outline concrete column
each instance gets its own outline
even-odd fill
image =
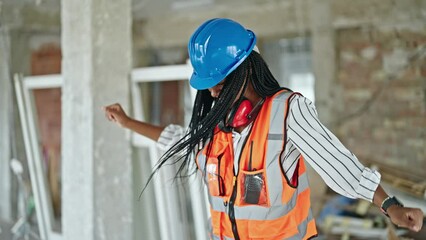
[[[0,194],[0,219],[12,220],[11,188],[12,184],[11,179],[11,173],[9,163],[11,157],[10,153],[11,153],[10,131],[11,125],[10,126],[12,99],[12,87],[10,75],[10,57],[10,52],[9,35],[7,30],[3,28],[0,28]]]
[[[100,0],[65,0],[61,2],[62,26],[62,46],[63,52],[62,73],[64,80],[62,102],[62,164],[63,186],[62,190],[63,210],[62,222],[64,239],[98,239],[133,239],[132,202],[134,198],[132,192],[132,175],[129,133],[113,125],[105,119],[101,107],[109,103],[120,102],[126,110],[129,104],[129,86],[128,79],[131,68],[131,0],[104,1]]]
[[[315,104],[322,122],[327,126],[333,121],[332,104],[336,100],[332,89],[336,87],[335,82],[336,61],[334,28],[332,23],[333,17],[330,0],[310,0],[309,2],[311,31],[312,35],[312,61],[315,78]]]

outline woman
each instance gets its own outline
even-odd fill
[[[117,103],[104,108],[108,119],[158,142],[159,146],[167,150],[158,163],[157,170],[167,163],[180,164],[178,174],[187,175],[194,158],[198,168],[202,173],[208,189],[211,210],[214,239],[308,239],[318,235],[310,207],[310,192],[305,166],[305,160],[318,172],[329,186],[338,193],[351,198],[360,198],[375,203],[397,225],[416,231],[421,230],[423,214],[420,209],[405,208],[395,197],[389,197],[380,186],[380,174],[363,166],[353,154],[343,146],[337,138],[326,128],[320,122],[312,102],[300,95],[280,86],[255,48],[256,35],[231,19],[211,19],[203,24],[193,33],[188,44],[189,55],[194,71],[190,81],[191,86],[198,90],[189,127],[185,132],[182,127],[171,125],[165,128],[152,125],[129,118]]]

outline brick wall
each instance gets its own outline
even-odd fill
[[[181,98],[182,91],[183,89],[182,85],[186,83],[180,81],[169,81],[165,82],[161,82],[161,105],[160,124],[164,126],[170,124],[177,124],[184,125],[184,113]]]
[[[50,149],[55,149],[59,150],[61,137],[61,89],[57,88],[58,89],[40,89],[34,91],[34,99],[38,117],[38,121],[41,140],[43,147]],[[55,44],[46,44],[31,53],[31,75],[61,74],[61,48]]]
[[[61,133],[61,91],[60,87],[55,89],[39,89],[34,91],[34,98],[37,116],[38,117],[37,122],[38,124],[43,157],[47,171],[47,177],[52,199],[53,207],[55,216],[60,216],[60,179]],[[31,74],[34,75],[60,74],[61,70],[61,51],[60,46],[53,44],[45,44],[31,53]]]
[[[420,58],[410,61],[408,57],[413,55],[418,47],[426,44],[426,33],[405,31],[368,29],[357,28],[337,31],[337,84],[341,87],[343,99],[336,99],[337,103],[339,116],[337,123],[337,133],[342,141],[355,153],[362,162],[366,163],[371,161],[383,166],[408,172],[412,176],[425,180],[426,174],[426,60]]]

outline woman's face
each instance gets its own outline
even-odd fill
[[[213,87],[208,89],[209,90],[212,97],[216,99],[218,98],[220,94],[223,89],[226,79],[226,78]],[[242,86],[235,99],[233,103],[237,102],[241,95],[244,88],[243,86]],[[249,84],[248,88],[244,94],[247,93],[247,90],[251,89],[250,84]]]
[[[223,80],[213,87],[208,89],[210,92],[212,97],[214,98],[218,98],[218,97],[220,93],[223,88],[225,81],[225,79]]]

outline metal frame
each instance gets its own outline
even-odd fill
[[[35,89],[62,88],[62,75],[49,75],[25,77],[15,74],[14,79],[17,98],[30,174],[41,239],[52,240],[62,240],[63,234],[53,231],[53,210],[46,176],[43,171],[36,120],[32,103],[31,91]],[[179,214],[180,207],[175,199],[188,200],[174,188],[166,188],[165,184],[170,184],[169,179],[176,173],[170,168],[159,172],[157,177],[153,179],[155,197],[150,198],[150,201],[156,201],[157,206],[156,210],[158,215],[161,239],[175,239],[181,235],[183,240],[188,238],[187,226],[181,221],[182,217]],[[134,109],[134,117],[144,122],[143,103],[139,90],[141,82],[154,82],[176,80],[188,80],[193,68],[188,63],[180,65],[142,68],[131,70],[131,83],[132,101]],[[191,176],[189,187],[196,239],[201,240],[209,239],[206,227],[209,214],[206,194],[200,191],[203,187],[200,180],[195,176]],[[160,156],[155,142],[143,136],[132,133],[132,145],[137,148],[147,148],[149,152],[151,165],[155,165]],[[195,90],[190,89],[188,84],[190,100],[185,99],[185,105],[191,105],[185,107],[185,111],[190,111],[192,107],[192,103],[195,98]],[[189,122],[190,112],[186,112],[184,121]]]

